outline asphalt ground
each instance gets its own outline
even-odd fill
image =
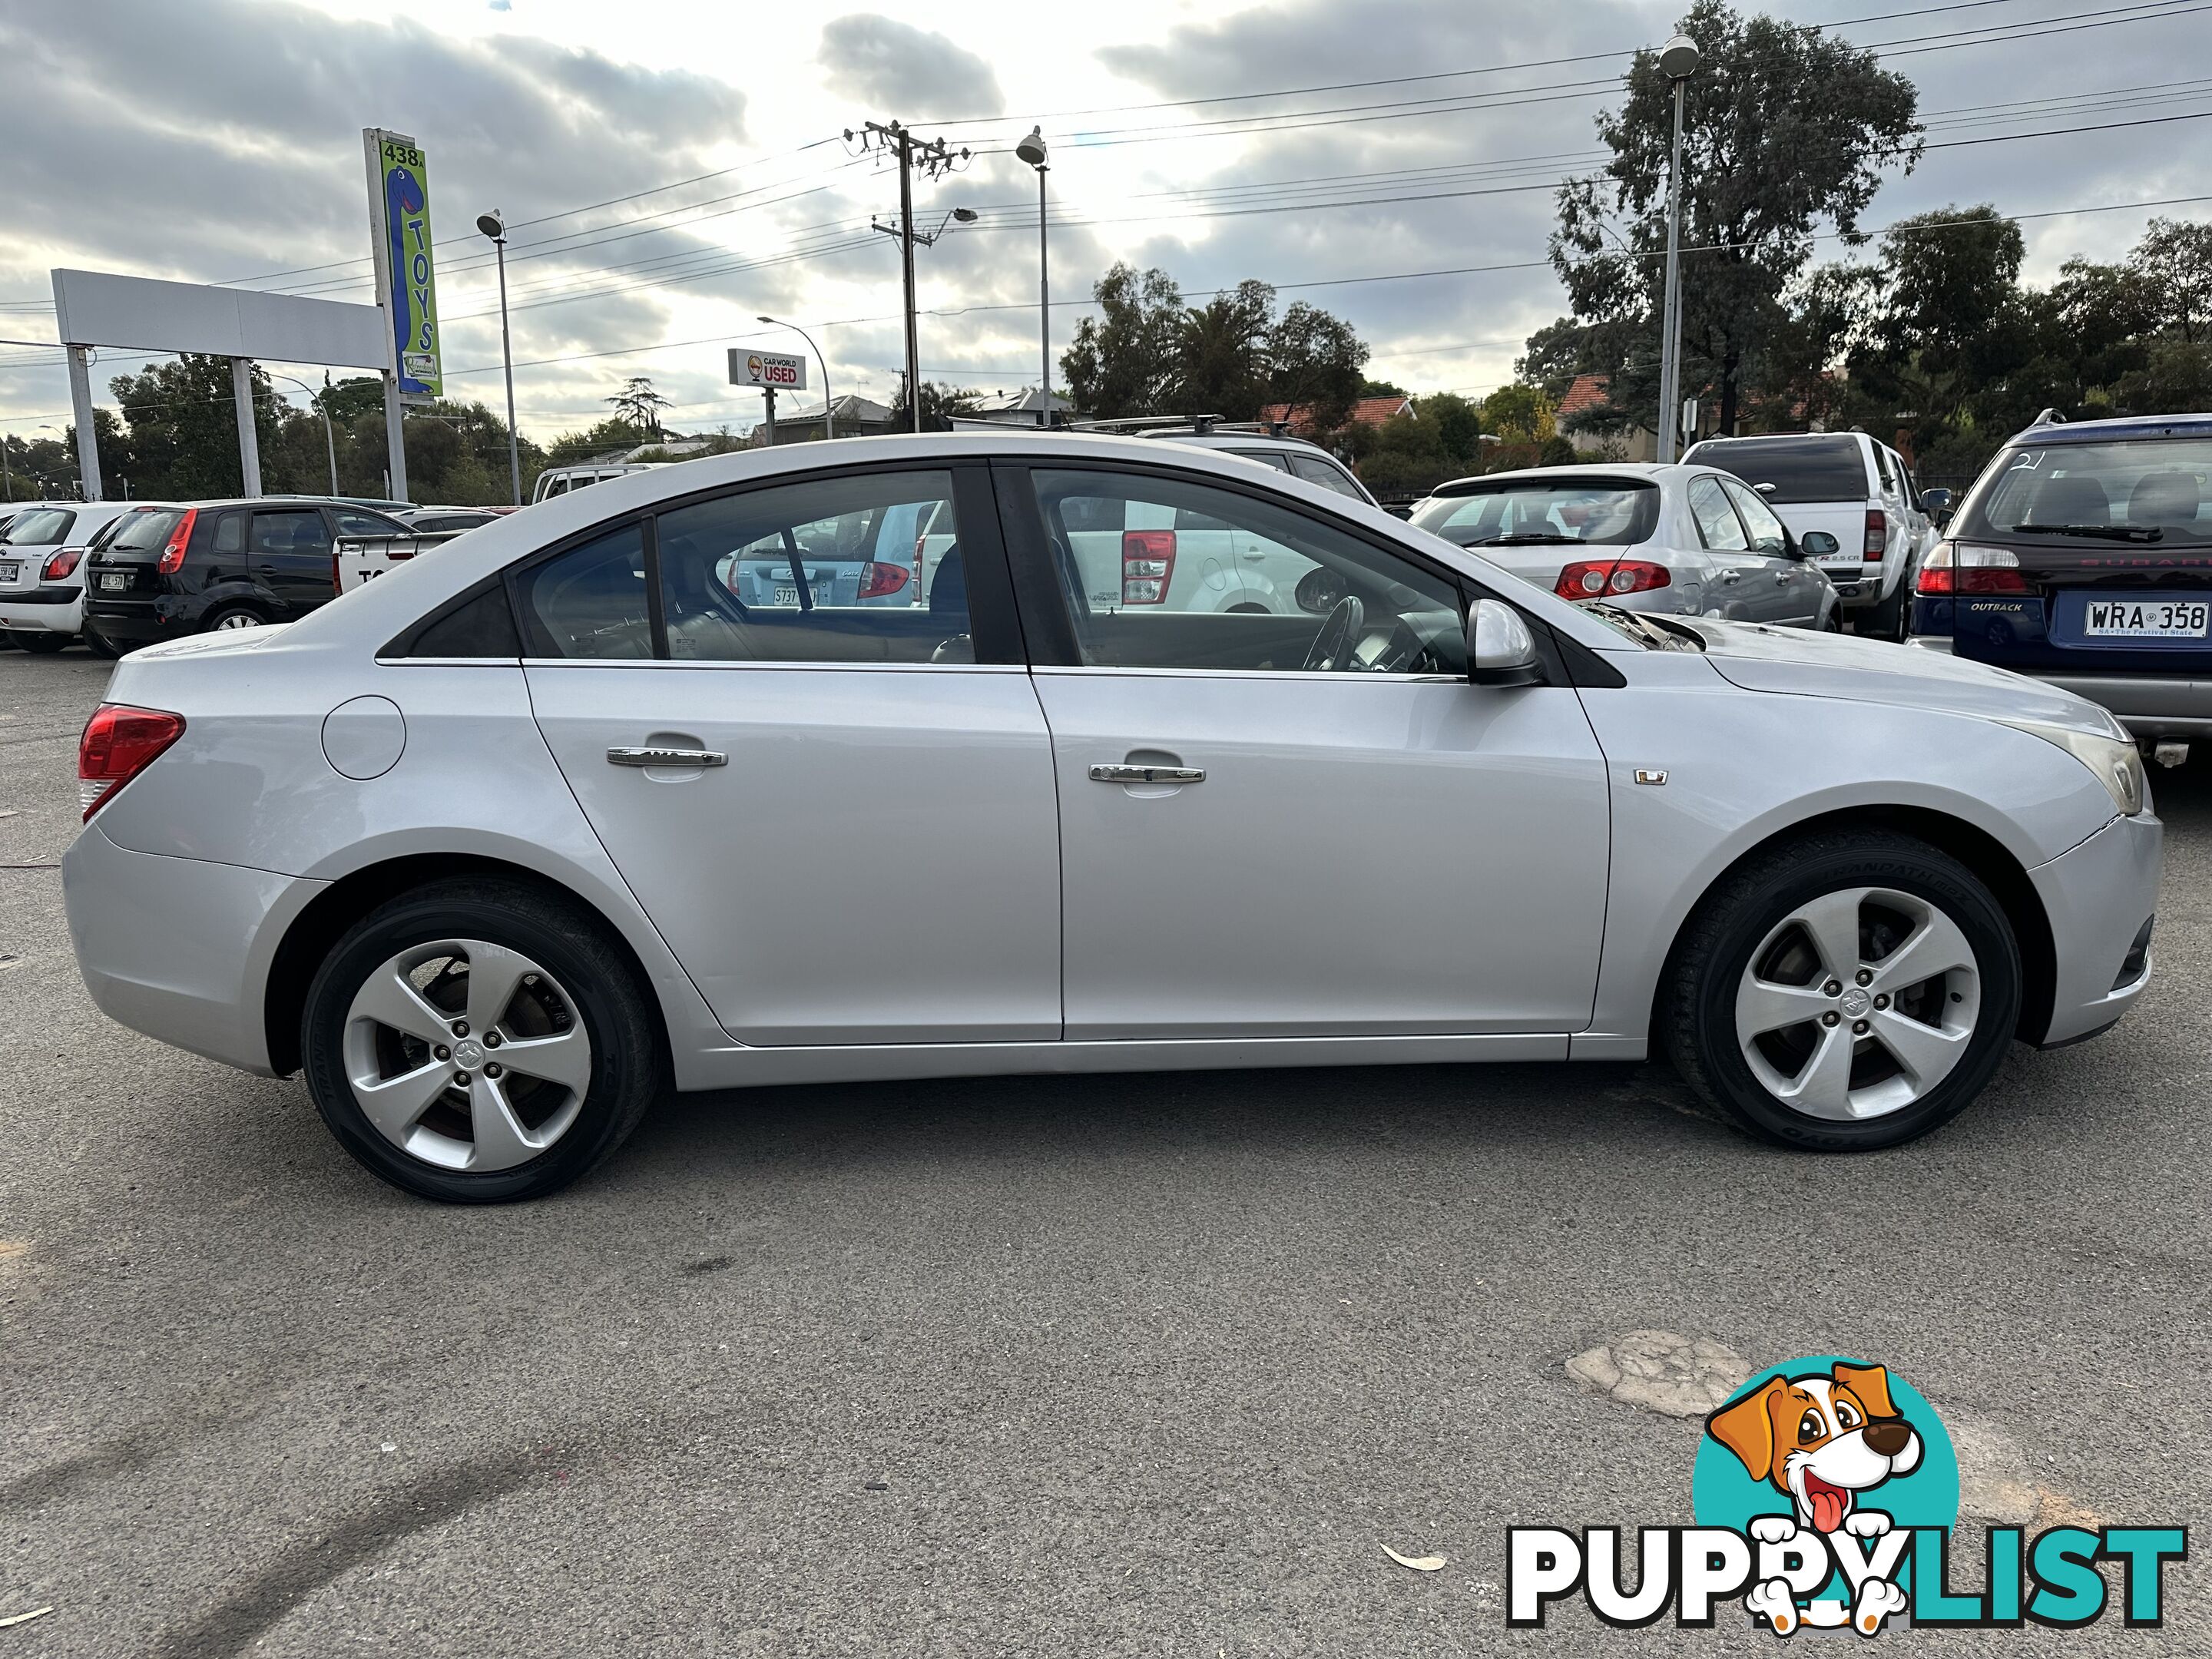
[[[1501,1587],[1509,1524],[1686,1524],[1699,1425],[1577,1388],[1568,1358],[1644,1328],[1718,1340],[1757,1365],[1826,1352],[1878,1358],[1997,1446],[2023,1514],[2142,1523],[2201,1521],[2212,1446],[2204,1229],[2212,763],[2154,779],[2170,835],[2154,987],[2116,1033],[2049,1054],[2017,1049],[1966,1117],[1911,1148],[1842,1161],[1770,1151],[1705,1117],[1663,1068],[1621,1066],[1297,1071],[775,1089],[670,1101],[605,1169],[550,1201],[495,1210],[441,1208],[395,1194],[349,1161],[324,1132],[299,1081],[254,1079],[136,1036],[97,1013],[72,966],[56,864],[76,830],[72,744],[108,670],[78,650],[54,658],[0,651],[0,1655],[1345,1655],[1771,1651],[1732,1607],[1711,1631],[1613,1632],[1573,1607],[1542,1632],[1506,1630]],[[1954,1653],[2212,1651],[2206,1562],[2170,1567],[2166,1629],[1886,1633],[1882,1642]],[[1382,1547],[1447,1563],[1419,1573]]]

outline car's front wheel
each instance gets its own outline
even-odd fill
[[[447,1202],[497,1202],[538,1197],[566,1185],[612,1152],[661,1091],[660,1047],[635,971],[598,919],[566,898],[518,881],[452,879],[430,884],[389,902],[356,925],[330,953],[311,984],[303,1016],[302,1054],[308,1085],[324,1119],[345,1149],[375,1174],[406,1191]]]
[[[1992,1074],[2019,1018],[2022,975],[2017,943],[2002,906],[1966,866],[1928,843],[1885,830],[1828,832],[1770,850],[1728,876],[1694,914],[1674,957],[1661,1006],[1667,1050],[1692,1087],[1753,1133],[1784,1145],[1816,1151],[1868,1151],[1909,1141],[1948,1121],[1973,1100]]]

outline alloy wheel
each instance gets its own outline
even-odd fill
[[[1825,894],[1798,907],[1776,925],[1752,953],[1739,983],[1735,1004],[1736,1036],[1743,1056],[1759,1083],[1780,1103],[1814,1118],[1851,1121],[1888,1115],[1924,1097],[1956,1068],[1973,1037],[1981,1006],[1982,977],[1972,944],[1956,921],[1923,898],[1893,889],[1856,886]]]
[[[260,618],[246,611],[231,611],[222,616],[213,626],[216,631],[224,631],[258,627],[263,625]]]
[[[413,1157],[447,1170],[481,1172],[507,1170],[538,1157],[567,1133],[577,1120],[592,1074],[592,1048],[575,1001],[545,969],[515,951],[481,940],[454,939],[418,944],[389,958],[368,975],[351,999],[342,1044],[346,1077],[361,1111],[384,1138]]]

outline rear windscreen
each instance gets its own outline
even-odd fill
[[[1577,541],[1604,545],[1632,545],[1649,538],[1656,525],[1661,494],[1655,485],[1640,481],[1523,478],[1478,486],[1467,492],[1430,498],[1414,508],[1410,522],[1461,546],[1477,547],[1514,538]]]
[[[7,544],[19,546],[60,545],[74,524],[76,514],[71,511],[52,508],[33,508],[21,513],[9,523],[4,539]]]
[[[119,527],[106,545],[109,552],[154,552],[163,549],[183,514],[178,508],[135,512],[123,516]]]
[[[1963,536],[2002,532],[2094,539],[2212,541],[2212,439],[2172,439],[2023,446],[2000,456],[1978,482],[1960,516],[1955,532]]]
[[[1772,485],[1759,491],[1771,504],[1784,504],[1864,501],[1870,492],[1866,469],[1858,442],[1847,436],[1809,436],[1803,438],[1709,441],[1697,445],[1685,459],[1728,471],[1755,487]]]

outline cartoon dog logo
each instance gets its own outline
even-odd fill
[[[1893,1407],[1887,1370],[1881,1365],[1860,1366],[1838,1361],[1829,1372],[1770,1379],[1760,1389],[1714,1413],[1707,1419],[1707,1431],[1741,1462],[1753,1480],[1769,1482],[1791,1499],[1797,1525],[1830,1534],[1841,1528],[1854,1537],[1875,1537],[1890,1530],[1891,1517],[1879,1510],[1860,1508],[1859,1495],[1918,1468],[1923,1454],[1922,1437]]]

